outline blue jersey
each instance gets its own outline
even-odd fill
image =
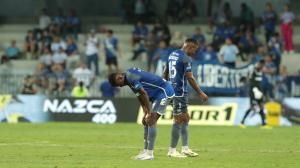
[[[133,92],[138,96],[139,96],[139,90],[143,88],[147,93],[150,101],[152,101],[165,98],[169,98],[174,96],[174,91],[172,87],[167,81],[162,78],[151,73],[145,71],[138,68],[132,68],[128,69],[125,75],[125,80]]]
[[[117,56],[117,55],[118,39],[114,37],[110,37],[112,38],[108,38],[104,40],[104,44],[105,50],[106,58],[113,58]]]
[[[169,75],[169,79],[173,87],[175,92],[175,96],[179,97],[181,96],[185,96],[187,93],[187,80],[185,76],[186,71],[187,72],[191,72],[191,60],[181,49],[177,49],[179,50],[176,50],[169,55],[168,60],[166,66]]]

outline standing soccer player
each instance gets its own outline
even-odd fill
[[[263,104],[264,106],[263,99],[263,93],[262,89],[261,84],[263,77],[263,73],[262,71],[264,67],[265,63],[265,61],[263,60],[261,60],[255,64],[255,68],[250,80],[250,88],[249,92],[250,98],[250,107],[246,112],[241,122],[241,127],[244,128],[245,126],[244,124],[245,120],[250,113],[251,111],[255,110],[256,105],[259,109],[259,113],[261,117],[263,127],[264,126],[266,125],[265,118],[264,109]]]
[[[166,81],[162,78],[153,74],[144,71],[138,68],[130,68],[124,73],[114,73],[108,76],[110,82],[112,86],[117,86],[122,87],[128,85],[134,93],[135,93],[139,100],[144,112],[143,122],[144,128],[144,150],[138,155],[133,159],[140,160],[153,160],[154,158],[153,151],[157,132],[156,127],[156,123],[160,116],[164,115],[167,106],[171,100],[174,96],[174,90],[172,86]],[[150,101],[153,104],[150,107]]]
[[[107,34],[106,32],[107,37],[104,41],[105,54],[106,58],[106,64],[108,67],[108,73],[109,75],[112,71],[112,65],[114,65],[116,71],[119,71],[118,62],[118,56],[121,57],[121,54],[118,43],[118,39],[117,38],[113,36],[113,30],[109,29],[111,30],[107,30]]]
[[[196,82],[194,77],[192,73],[191,64],[191,60],[189,57],[194,56],[199,46],[198,40],[191,39],[187,39],[184,43],[182,48],[174,51],[169,55],[165,70],[164,71],[164,78],[170,81],[174,89],[175,93],[175,97],[173,100],[173,110],[174,122],[172,127],[171,138],[171,143],[168,154],[166,154],[170,157],[184,157],[190,156],[192,157],[199,155],[188,148],[188,131],[189,115],[187,110],[188,96],[187,85],[187,81],[197,93],[200,99],[204,101],[208,101],[208,96],[202,91]],[[181,153],[176,151],[176,147],[179,140],[180,134],[182,138],[182,149]]]

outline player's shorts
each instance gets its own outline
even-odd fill
[[[186,94],[185,96],[179,97],[174,97],[173,100],[173,115],[179,115],[180,113],[187,112],[188,97]]]
[[[106,61],[106,65],[113,65],[117,66],[118,65],[117,58],[115,57],[111,58],[107,58]]]
[[[161,115],[164,115],[166,111],[167,106],[170,104],[174,97],[174,91],[171,85],[167,83],[165,87],[164,86],[165,90],[164,91],[160,91],[155,97],[157,98],[153,101],[152,102],[152,112],[155,112]]]

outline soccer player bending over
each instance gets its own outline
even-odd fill
[[[130,87],[132,91],[136,94],[144,112],[143,122],[144,128],[144,150],[133,159],[140,160],[153,160],[154,158],[153,152],[156,136],[156,123],[160,116],[164,114],[167,106],[171,100],[174,96],[174,91],[171,85],[162,78],[153,74],[144,71],[138,68],[130,68],[124,73],[114,73],[108,76],[109,81],[113,86],[117,86],[122,87],[126,85]],[[151,107],[151,102],[152,104],[152,110]]]
[[[253,111],[254,111],[256,106],[259,108],[259,113],[261,117],[263,127],[264,126],[266,127],[263,128],[268,128],[268,126],[265,126],[266,124],[265,120],[264,107],[263,98],[264,100],[261,84],[263,77],[263,73],[262,71],[264,67],[265,63],[265,61],[263,60],[261,60],[255,64],[255,68],[253,73],[250,79],[250,87],[249,91],[250,101],[250,107],[246,112],[241,122],[241,127],[244,128],[245,126],[244,124],[245,120],[252,110]]]
[[[202,91],[196,82],[192,73],[191,66],[191,57],[195,54],[199,46],[198,40],[191,39],[187,39],[184,43],[181,49],[176,50],[169,55],[165,70],[163,75],[165,79],[170,81],[174,89],[175,93],[175,97],[173,100],[173,110],[174,122],[172,127],[171,138],[171,142],[168,154],[166,154],[170,157],[182,157],[190,156],[192,157],[199,155],[188,148],[188,131],[189,115],[187,110],[188,96],[187,85],[187,81],[197,93],[200,99],[204,101],[208,101],[208,96]],[[181,153],[176,151],[176,147],[179,140],[180,134],[182,138],[182,148]]]

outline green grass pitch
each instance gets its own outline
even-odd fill
[[[166,155],[170,139],[170,132],[171,126],[161,125],[158,126],[158,135],[156,143],[155,160],[151,161],[139,161],[131,160],[132,156],[137,154],[142,148],[143,141],[142,134],[143,129],[141,125],[131,124],[100,125],[89,123],[59,123],[37,124],[0,124],[0,168],[17,168],[21,167],[32,168],[112,168],[185,168],[259,168],[300,168],[300,127],[280,127],[269,130],[263,130],[257,127],[251,127],[244,129],[236,127],[220,127],[198,126],[190,126],[190,147],[199,153],[200,157],[179,159],[169,158]]]

